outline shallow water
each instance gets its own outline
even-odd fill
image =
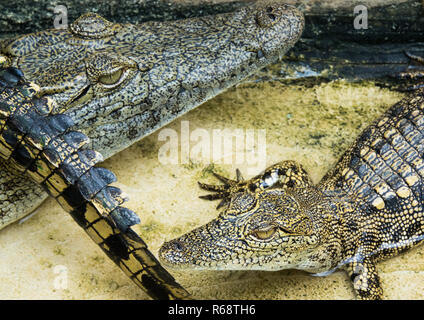
[[[226,164],[195,152],[196,141],[188,141],[181,129],[189,125],[189,133],[202,132],[204,137],[211,137],[215,129],[241,129],[242,135],[253,129],[257,137],[260,129],[266,131],[266,153],[262,153],[267,166],[282,160],[297,160],[308,170],[315,182],[319,180],[360,132],[364,128],[390,105],[401,99],[402,94],[379,88],[370,83],[352,84],[342,81],[319,84],[309,87],[285,84],[278,81],[244,83],[211,100],[102,164],[116,173],[119,187],[131,196],[127,206],[139,214],[142,222],[133,229],[143,237],[155,255],[162,243],[210,220],[217,214],[215,207],[218,203],[201,200],[198,196],[206,193],[197,188],[197,180],[214,184],[211,169],[233,178],[236,167],[240,169],[246,178],[258,173],[259,166],[248,162],[236,163],[236,155],[246,150],[246,146],[238,145],[225,156],[232,163]],[[48,199],[31,218],[22,223],[17,223],[0,232],[0,299],[142,299],[147,298],[103,253],[60,207],[54,200]],[[179,282],[199,299],[353,299],[354,295],[349,279],[344,272],[338,271],[327,277],[313,277],[301,271],[288,270],[279,272],[207,271],[171,272]],[[419,247],[407,253],[379,264],[385,299],[422,299],[424,283],[424,247]],[[172,132],[177,134],[182,155],[177,164],[165,164],[161,152],[169,141],[159,141],[159,137]]]

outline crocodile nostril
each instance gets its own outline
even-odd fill
[[[163,253],[173,253],[182,252],[184,249],[185,248],[182,242],[176,239],[175,239],[168,242],[164,243],[160,250]]]
[[[266,10],[267,16],[273,21],[275,21],[277,17],[276,16],[274,13],[274,8],[272,7],[267,7]]]
[[[263,10],[258,12],[256,16],[256,22],[260,28],[268,28],[274,25],[277,21],[280,15],[279,11],[275,9],[272,7],[267,7],[267,8]]]
[[[265,56],[263,51],[259,49],[257,52],[257,56],[259,60],[260,59],[264,58],[264,56]]]
[[[273,21],[275,21],[276,20],[276,16],[274,14],[270,13],[268,13],[268,17]]]
[[[173,242],[172,240],[172,245],[173,249],[174,249],[178,251],[182,251],[184,248],[183,244],[179,241],[178,240],[174,240]]]
[[[185,254],[185,248],[184,244],[180,241],[176,239],[175,239],[168,242],[165,242],[160,249],[159,252],[160,259],[164,262],[173,263],[180,260]]]

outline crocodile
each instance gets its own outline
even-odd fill
[[[318,183],[314,183],[302,165],[294,161],[283,161],[267,168],[264,172],[246,181],[237,169],[235,181],[214,173],[222,183],[218,185],[199,183],[200,188],[211,192],[201,197],[207,200],[221,200],[218,206],[221,210],[218,216],[208,223],[163,244],[159,252],[159,258],[164,265],[174,269],[245,270],[257,270],[272,271],[287,269],[299,269],[316,275],[325,276],[339,269],[346,271],[352,282],[356,296],[360,299],[383,299],[383,291],[377,269],[378,262],[404,252],[424,241],[424,87],[416,86],[414,91],[392,106],[380,117],[370,124]],[[414,61],[423,62],[423,58],[407,55]],[[411,72],[401,74],[402,78],[413,76]]]
[[[304,24],[303,15],[294,7],[276,1],[256,3],[226,14],[166,22],[148,22],[137,25],[113,23],[94,13],[84,14],[65,29],[51,29],[0,41],[0,197],[0,229],[32,212],[49,196],[54,197],[59,203],[103,250],[138,286],[154,299],[185,299],[191,297],[161,265],[138,234],[131,227],[140,222],[138,215],[122,205],[128,198],[120,189],[109,185],[117,179],[113,173],[95,165],[125,148],[281,57],[300,37]]]

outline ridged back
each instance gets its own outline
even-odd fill
[[[94,167],[96,163],[102,161],[102,157],[98,152],[84,148],[90,139],[80,132],[70,130],[74,123],[70,117],[62,114],[54,115],[50,113],[54,102],[48,98],[36,98],[37,86],[25,81],[21,72],[14,68],[2,68],[0,72],[0,157],[8,161],[14,169],[30,177],[44,188],[62,206],[117,265],[139,286],[152,297],[158,299],[181,299],[190,296],[160,264],[140,237],[130,227],[140,222],[139,218],[135,213],[121,205],[127,199],[120,189],[109,185],[117,180],[115,175],[107,169]]]
[[[423,206],[424,194],[423,190],[424,168],[424,92],[420,91],[394,105],[362,133],[353,145],[341,158],[337,164],[322,180],[319,185],[325,191],[340,191],[358,200],[362,207],[361,216],[357,221],[365,221],[376,238],[384,239],[384,243],[399,243],[403,240],[418,241],[423,239]]]

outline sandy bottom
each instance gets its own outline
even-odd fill
[[[242,84],[210,101],[105,162],[104,166],[115,172],[119,180],[116,184],[130,195],[129,207],[140,215],[142,223],[135,227],[155,255],[162,243],[210,220],[217,214],[215,207],[217,203],[202,200],[197,197],[205,193],[198,188],[196,181],[214,182],[211,169],[233,178],[235,168],[240,168],[247,179],[267,166],[282,160],[293,159],[303,164],[316,182],[321,178],[365,126],[390,105],[402,98],[401,94],[378,88],[369,83],[355,84],[336,82],[318,85],[308,88],[276,82]],[[0,232],[0,299],[144,299],[149,298],[120,271],[53,200],[48,199],[31,218],[21,223],[16,223]],[[326,277],[314,277],[299,271],[288,270],[279,272],[207,271],[172,272],[176,279],[199,299],[353,299],[354,294],[347,276],[341,270]],[[420,247],[378,265],[386,299],[424,299],[424,247]],[[256,149],[241,144],[224,154],[213,148],[213,134],[215,129],[237,129],[245,137],[252,133],[261,146]],[[196,135],[212,146],[210,155],[200,153]],[[245,150],[257,150],[264,163],[257,163],[244,154]],[[164,152],[173,143],[181,152],[174,153]],[[167,164],[176,154],[178,162]],[[179,140],[164,140],[170,136]],[[265,142],[267,151],[261,149]]]

